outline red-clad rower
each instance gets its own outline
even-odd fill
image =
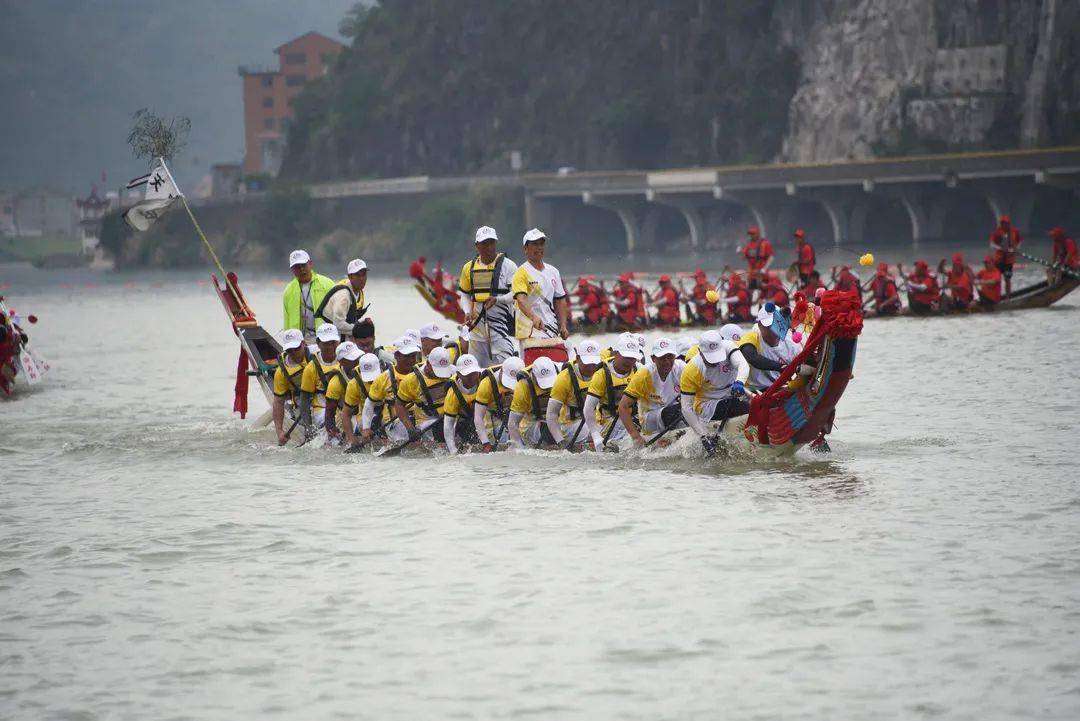
[[[974,301],[975,277],[973,270],[965,263],[961,253],[957,252],[952,255],[952,265],[947,273],[946,280],[951,301],[950,306],[955,309],[966,309]]]
[[[909,306],[912,312],[918,314],[924,314],[936,310],[940,303],[941,291],[938,282],[934,275],[930,273],[929,267],[926,261],[920,259],[915,262],[915,270],[907,279],[909,291]]]
[[[756,225],[751,225],[747,231],[750,238],[746,246],[744,246],[741,252],[748,264],[748,275],[749,289],[754,290],[762,287],[764,278],[772,263],[774,254],[771,242],[760,236],[760,228]]]
[[[1048,269],[1047,275],[1049,283],[1056,283],[1062,274],[1061,269],[1076,271],[1080,268],[1080,254],[1075,240],[1068,236],[1061,226],[1050,229],[1049,235],[1052,240],[1052,256],[1051,261],[1053,268]]]
[[[859,295],[861,301],[862,291],[862,287],[859,278],[852,271],[849,265],[844,265],[839,268],[839,273],[834,267],[834,290],[853,292]]]
[[[821,281],[820,274],[817,270],[813,270],[808,275],[808,280],[801,289],[805,296],[812,301],[817,297],[819,289],[822,291],[826,290],[825,284]]]
[[[651,304],[658,309],[656,320],[657,324],[668,326],[677,326],[681,324],[680,305],[680,297],[678,291],[674,288],[670,275],[664,274],[659,277],[659,288]]]
[[[627,326],[635,327],[642,324],[641,311],[643,304],[643,292],[632,281],[632,273],[624,273],[619,276],[617,285],[613,290],[612,295],[617,315],[620,321]]]
[[[1012,272],[1017,250],[1022,241],[1020,234],[1011,224],[1010,216],[1003,216],[999,219],[999,223],[990,236],[990,247],[994,249],[994,260],[1004,279],[1006,294],[1011,294],[1011,284]]]
[[[1000,302],[1002,295],[1002,276],[1000,271],[996,266],[993,255],[987,255],[984,259],[984,267],[976,275],[979,292],[979,304],[987,306],[992,306]]]
[[[765,285],[762,291],[762,302],[772,301],[779,308],[785,308],[789,306],[790,301],[788,292],[778,273],[772,271],[767,274],[765,281]]]
[[[799,275],[801,286],[805,287],[808,283],[810,274],[815,270],[816,264],[816,254],[813,247],[805,238],[805,233],[803,229],[799,228],[793,233],[796,240],[796,263]]]
[[[752,319],[751,310],[751,294],[749,289],[739,273],[735,272],[730,275],[727,297],[722,300],[728,305],[728,315],[727,322],[737,323],[742,322],[748,322]]]
[[[583,313],[582,322],[587,325],[603,325],[610,315],[610,309],[606,294],[599,286],[591,282],[591,277],[584,276],[578,278],[575,294]]]
[[[895,279],[889,270],[888,264],[883,262],[878,265],[877,272],[870,284],[870,288],[874,301],[874,306],[877,316],[895,315],[900,311],[902,304]]]
[[[708,281],[707,275],[703,269],[697,268],[694,273],[694,285],[691,292],[691,296],[698,321],[707,326],[716,326],[718,317],[717,304],[709,301],[707,297],[709,291],[716,290],[714,285]]]

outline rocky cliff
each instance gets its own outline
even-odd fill
[[[1080,142],[1080,0],[795,0],[778,10],[774,19],[780,39],[798,50],[801,61],[801,77],[789,109],[789,128],[781,156],[783,160],[801,162],[939,151],[1072,144]]]

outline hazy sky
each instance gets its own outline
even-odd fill
[[[0,189],[14,189],[39,184],[82,195],[106,171],[110,189],[147,170],[125,144],[133,113],[144,106],[164,115],[186,115],[193,121],[188,147],[173,165],[177,180],[186,191],[216,162],[241,161],[243,152],[241,81],[236,69],[243,64],[277,67],[273,47],[312,29],[340,40],[337,23],[357,0],[15,0],[0,0]]]

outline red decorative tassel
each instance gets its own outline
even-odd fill
[[[247,374],[248,364],[248,360],[245,351],[241,347],[237,368],[236,382],[234,388],[234,398],[233,411],[239,413],[242,419],[245,418],[248,408],[248,390],[249,378]]]

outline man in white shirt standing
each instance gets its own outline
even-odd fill
[[[529,339],[566,338],[569,334],[567,326],[569,313],[569,302],[558,268],[543,261],[547,236],[541,231],[535,228],[524,234],[523,243],[526,261],[513,276],[511,291],[517,308],[516,327],[516,337],[521,340]]]

